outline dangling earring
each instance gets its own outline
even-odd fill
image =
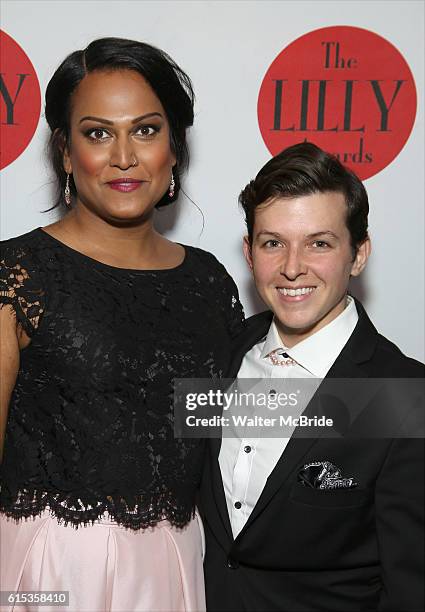
[[[70,174],[67,173],[66,183],[64,191],[64,196],[67,207],[70,207],[71,205],[71,197],[70,184],[69,186],[70,180]]]
[[[172,172],[170,185],[169,188],[169,192],[168,194],[171,199],[174,195],[175,191],[175,182],[173,174],[173,172]]]

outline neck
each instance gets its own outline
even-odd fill
[[[73,226],[81,232],[88,236],[99,237],[102,241],[106,240],[119,243],[123,241],[134,240],[140,240],[156,232],[153,228],[153,210],[147,215],[136,220],[121,220],[117,221],[104,219],[91,211],[82,204],[77,204],[73,210],[69,212],[64,220],[72,227]]]
[[[79,203],[57,225],[57,229],[64,232],[63,238],[69,245],[86,254],[105,263],[122,267],[141,267],[152,259],[160,241],[165,240],[155,230],[153,226],[153,215],[135,222],[111,223],[98,216]]]

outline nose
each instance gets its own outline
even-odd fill
[[[111,151],[110,164],[112,166],[120,168],[122,170],[126,170],[132,167],[137,165],[137,158],[134,151],[131,141],[125,137],[117,138]]]
[[[284,276],[289,280],[295,280],[299,276],[305,274],[307,271],[307,267],[302,256],[302,253],[294,246],[285,251],[280,265],[280,274]]]

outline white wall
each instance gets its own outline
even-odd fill
[[[287,44],[311,30],[332,25],[353,25],[372,30],[393,43],[404,56],[414,75],[418,93],[418,111],[413,132],[398,157],[384,170],[365,182],[371,203],[370,228],[374,246],[373,254],[361,282],[352,289],[360,295],[377,328],[410,355],[424,361],[424,145],[423,84],[424,68],[424,3],[408,1],[252,1],[90,1],[13,1],[2,1],[2,28],[21,45],[35,66],[43,93],[54,70],[67,54],[98,37],[115,36],[139,39],[163,48],[187,71],[193,81],[197,97],[195,126],[190,137],[192,156],[185,189],[203,212],[206,227],[202,233],[202,217],[193,204],[183,196],[175,210],[158,212],[158,224],[170,238],[212,251],[226,266],[236,280],[248,315],[264,308],[254,295],[241,252],[241,240],[244,230],[242,217],[237,206],[237,197],[241,189],[270,157],[259,132],[257,120],[257,101],[260,84],[270,63]],[[52,214],[41,214],[51,203],[48,168],[43,156],[47,132],[43,117],[32,141],[21,157],[1,172],[1,234],[4,239],[53,221]]]

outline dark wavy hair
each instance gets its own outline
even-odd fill
[[[239,202],[244,211],[249,240],[252,245],[255,210],[259,205],[275,198],[293,198],[317,193],[336,192],[344,195],[347,208],[346,225],[349,231],[352,250],[354,258],[359,246],[368,236],[368,219],[369,205],[366,189],[358,177],[335,157],[309,142],[303,142],[285,149],[266,163],[254,179],[244,188],[239,197]]]
[[[169,204],[177,199],[181,186],[181,174],[188,167],[189,155],[185,132],[193,123],[194,94],[190,78],[164,51],[142,42],[118,38],[102,38],[92,42],[83,50],[75,51],[66,57],[54,74],[47,86],[45,100],[45,116],[51,131],[49,143],[49,156],[57,181],[58,191],[54,208],[64,203],[63,193],[66,181],[66,175],[63,168],[63,151],[70,138],[70,114],[72,94],[85,75],[95,71],[130,70],[138,72],[150,85],[160,101],[166,113],[170,128],[170,145],[176,157],[176,163],[173,169],[175,184],[174,196],[170,198],[167,192],[156,205],[158,208]],[[75,183],[71,179],[70,186],[72,195],[76,195]]]

